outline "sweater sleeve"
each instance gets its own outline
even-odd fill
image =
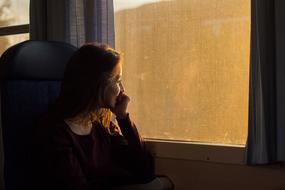
[[[115,161],[130,172],[134,176],[133,181],[136,183],[143,183],[151,181],[155,177],[154,172],[154,161],[152,156],[146,148],[145,143],[143,139],[140,135],[135,125],[130,118],[128,114],[126,119],[118,120],[118,124],[123,135],[124,136],[116,135],[112,139],[112,149],[113,157]]]
[[[46,172],[46,177],[45,181],[49,184],[51,189],[81,190],[89,190],[89,186],[86,178],[82,170],[80,162],[74,154],[74,151],[71,142],[66,134],[64,130],[60,130],[60,128],[54,130],[50,130],[45,134],[45,138],[40,139],[42,143],[41,152],[41,165],[46,166],[42,172]]]

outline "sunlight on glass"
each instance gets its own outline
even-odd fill
[[[28,33],[26,34],[9,35],[7,36],[0,36],[0,55],[8,48],[16,44],[29,39],[29,35]]]
[[[193,141],[230,144],[245,144],[247,132],[248,104],[249,63],[250,11],[250,0],[174,0],[172,1],[158,1],[118,11],[115,15],[116,33],[116,48],[125,53],[124,78],[126,91],[132,98],[129,111],[145,137],[151,138]],[[114,0],[115,7],[125,6],[126,2],[131,3],[136,1]]]
[[[7,26],[24,24],[28,24],[29,22],[29,0],[20,0],[22,1],[16,0],[0,0],[0,27],[3,26]]]

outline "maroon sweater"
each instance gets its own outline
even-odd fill
[[[150,181],[154,178],[154,169],[153,158],[146,149],[144,143],[137,130],[135,125],[128,116],[125,120],[118,120],[123,136],[117,133],[110,135],[104,127],[98,123],[94,123],[90,135],[76,135],[63,120],[52,120],[46,121],[44,125],[39,126],[36,135],[35,143],[36,145],[36,172],[35,171],[39,189],[84,190],[94,190],[111,189],[113,186],[134,183],[142,183]]]

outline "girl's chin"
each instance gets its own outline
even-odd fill
[[[107,107],[109,109],[114,110],[116,103],[117,102],[111,102],[113,103],[109,103]]]
[[[116,100],[112,100],[114,101],[109,101],[104,103],[104,106],[101,106],[107,109],[111,109],[111,110],[115,108],[116,104]]]

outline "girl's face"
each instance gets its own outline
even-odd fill
[[[115,69],[114,76],[116,77],[113,77],[109,84],[106,87],[104,91],[104,107],[112,109],[115,108],[117,102],[120,95],[120,94],[124,92],[124,88],[121,80],[122,74],[122,67],[120,64],[116,70]]]

